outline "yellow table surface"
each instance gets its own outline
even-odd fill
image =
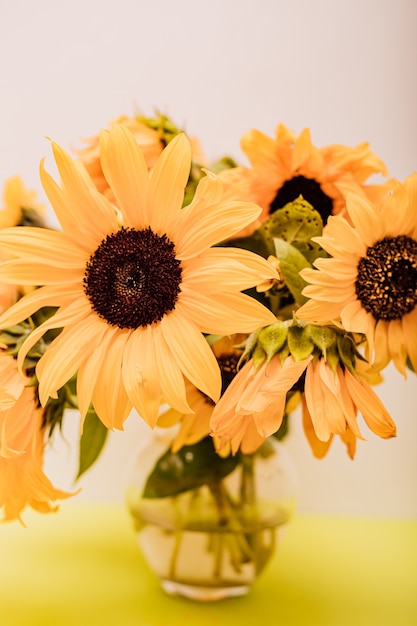
[[[206,604],[167,595],[161,590],[155,576],[149,572],[139,550],[129,517],[123,506],[76,503],[64,503],[58,513],[44,516],[28,512],[25,516],[27,528],[7,523],[0,526],[0,626],[7,626],[134,626],[285,626],[289,625],[370,626],[417,626],[417,521],[309,516],[297,514],[290,523],[273,560],[247,596]]]

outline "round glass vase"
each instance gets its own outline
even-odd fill
[[[170,450],[170,439],[165,430],[154,432],[148,445],[141,450],[136,459],[126,493],[127,504],[134,523],[140,548],[150,568],[158,577],[165,592],[202,601],[212,601],[229,597],[245,595],[274,554],[280,533],[294,511],[297,480],[296,472],[284,445],[273,438],[268,439],[255,454],[222,458],[214,452],[212,440],[208,437],[197,444],[185,446],[174,455]]]

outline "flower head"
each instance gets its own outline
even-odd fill
[[[142,151],[149,170],[153,168],[164,147],[160,134],[154,129],[144,123],[133,117],[122,115],[111,121],[108,127],[112,128],[116,125],[122,125],[130,130]],[[86,146],[75,151],[84,165],[92,180],[100,192],[110,197],[111,201],[115,199],[103,172],[100,156],[100,135],[97,134],[83,140]]]
[[[147,118],[138,115],[133,117],[122,115],[111,121],[108,126],[112,128],[116,125],[122,125],[131,132],[142,152],[149,170],[152,170],[164,147],[177,135],[181,132],[169,118],[159,113],[156,118]],[[85,147],[75,151],[99,191],[108,197],[113,202],[117,202],[106,178],[102,168],[100,153],[100,135],[97,134],[84,140]],[[201,165],[206,165],[206,159],[203,153],[198,138],[190,137],[193,161]],[[201,169],[199,169],[197,177],[201,177]]]
[[[0,209],[0,229],[15,226],[31,225],[36,226],[45,226],[44,218],[45,208],[37,200],[37,195],[35,191],[27,189],[19,175],[6,180],[3,191],[3,208]],[[6,284],[0,281],[0,314],[9,307],[19,298],[20,287],[16,284]],[[8,255],[4,253],[0,253],[0,258],[2,261],[6,260]]]
[[[0,370],[2,374],[0,392],[0,509],[3,513],[3,521],[20,519],[23,509],[29,506],[41,512],[51,512],[57,508],[52,502],[74,495],[55,488],[43,471],[44,432],[42,428],[42,410],[37,407],[35,387],[27,387],[28,379],[18,371],[16,360],[12,356],[0,355]]]
[[[5,182],[3,193],[3,208],[0,209],[0,229],[13,226],[22,225],[31,225],[40,226],[44,225],[43,217],[45,213],[45,207],[38,202],[36,191],[27,189],[19,176],[14,176]]]
[[[192,445],[210,434],[210,421],[215,405],[211,399],[186,380],[186,387],[187,397],[192,413],[185,413],[171,408],[164,412],[158,420],[158,426],[169,427],[179,423],[180,427],[172,443],[172,452],[176,452],[184,445]],[[242,354],[240,347],[247,337],[241,334],[222,338],[213,343],[212,348],[219,365],[222,379],[222,393],[223,395],[237,373],[239,360]],[[223,446],[221,454],[228,454],[230,448]],[[215,437],[215,447],[219,444]]]
[[[317,210],[325,223],[329,216],[344,212],[345,208],[345,197],[348,192],[354,192],[363,196],[380,197],[386,192],[383,186],[366,186],[366,181],[372,173],[386,173],[385,165],[376,155],[371,152],[367,143],[362,143],[353,148],[341,145],[332,145],[322,148],[317,148],[312,144],[309,129],[304,129],[298,137],[283,125],[279,123],[274,137],[270,137],[257,130],[251,130],[243,135],[241,141],[242,150],[250,161],[251,169],[241,168],[233,174],[225,172],[225,176],[237,185],[241,179],[246,196],[259,204],[264,209],[259,221],[265,220],[270,214],[301,196]]]
[[[297,316],[301,319],[324,324],[333,320],[342,324],[347,331],[366,334],[369,355],[377,369],[383,369],[391,359],[399,371],[405,375],[408,357],[413,367],[417,371],[417,174],[413,174],[402,184],[398,183],[379,207],[357,196],[348,196],[347,207],[351,223],[339,215],[330,219],[321,237],[315,239],[332,257],[318,259],[313,263],[317,269],[304,269],[300,274],[309,284],[302,293],[311,299],[297,311]]]
[[[302,375],[312,357],[296,362],[292,356],[287,357],[282,363],[280,358],[276,355],[271,361],[265,360],[256,370],[253,359],[249,360],[238,373],[224,394],[216,405],[210,421],[211,433],[220,439],[219,449],[230,443],[234,454],[240,448],[242,452],[248,454],[254,452],[269,436],[278,431],[283,419],[286,405],[287,394]]]
[[[102,422],[110,428],[121,428],[132,407],[152,426],[156,423],[160,404],[164,402],[181,411],[191,411],[186,399],[185,378],[216,402],[221,392],[221,379],[219,367],[203,333],[227,335],[236,331],[249,332],[276,319],[271,312],[242,291],[277,274],[264,259],[246,250],[210,247],[228,238],[256,217],[260,210],[255,204],[223,200],[221,181],[210,173],[200,181],[192,203],[182,209],[184,189],[188,179],[191,161],[190,142],[180,134],[165,147],[150,176],[145,159],[132,134],[124,126],[117,125],[101,134],[101,164],[119,209],[98,191],[80,162],[72,160],[64,150],[53,144],[54,155],[61,178],[61,187],[41,168],[43,184],[63,229],[61,233],[37,229],[7,229],[0,233],[0,247],[16,257],[0,267],[0,278],[15,283],[42,285],[39,289],[27,295],[7,311],[0,320],[2,328],[17,323],[42,307],[59,307],[52,316],[33,331],[20,349],[19,360],[21,364],[31,347],[50,329],[62,329],[39,360],[36,371],[39,381],[39,395],[42,406],[77,372],[77,392],[81,414],[85,416],[91,401]]]
[[[335,370],[324,358],[318,358],[308,364],[306,371],[304,397],[305,409],[304,424],[310,417],[317,439],[322,442],[329,442],[333,435],[339,435],[347,443],[349,454],[353,459],[356,438],[363,439],[362,435],[357,423],[357,413],[361,413],[369,429],[377,435],[386,439],[396,436],[396,427],[388,412],[369,384],[360,375],[360,370],[356,370],[354,375],[347,369],[338,364]],[[316,447],[313,438],[309,437],[309,441],[313,444],[313,451]]]

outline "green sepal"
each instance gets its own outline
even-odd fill
[[[328,326],[320,326],[310,325],[310,332],[311,338],[316,346],[320,349],[325,358],[327,353],[328,349],[336,343],[336,333],[334,329]]]
[[[257,329],[256,331],[249,335],[250,336],[246,339],[242,354],[239,360],[239,367],[244,363],[251,358],[256,348],[260,329]]]
[[[108,429],[101,421],[96,414],[94,410],[91,406],[85,418],[83,428],[83,432],[80,439],[79,454],[79,466],[76,478],[77,480],[96,462],[102,451],[108,435]]]
[[[139,114],[135,116],[136,121],[145,125],[157,132],[163,145],[165,146],[177,135],[184,131],[176,125],[171,118],[163,114],[156,110],[155,113],[155,117],[151,117],[143,116]]]
[[[309,326],[302,327],[298,326],[291,326],[288,330],[288,345],[290,352],[295,360],[296,361],[301,361],[307,358],[311,355],[315,347],[310,335],[310,330]]]
[[[267,359],[267,355],[265,351],[262,346],[258,343],[255,348],[252,357],[253,362],[254,366],[254,370],[257,371],[257,370],[262,363]]]
[[[356,358],[361,357],[356,348],[355,342],[351,336],[347,334],[342,335],[338,333],[337,338],[337,345],[338,349],[339,357],[345,367],[355,376],[355,364]]]
[[[287,338],[288,328],[284,322],[279,321],[274,324],[263,328],[259,332],[258,339],[258,343],[267,355],[268,362],[274,357],[283,346]]]
[[[157,461],[146,482],[143,493],[143,498],[158,498],[174,496],[187,491],[206,485],[213,485],[233,471],[240,461],[240,454],[223,458],[216,453],[212,438],[208,436],[196,444],[183,446],[179,451],[174,453],[170,450],[166,451]]]
[[[280,264],[280,268],[283,278],[295,301],[300,305],[304,304],[309,299],[302,295],[302,291],[307,284],[299,273],[302,269],[311,267],[311,265],[304,255],[295,247],[282,239],[274,238],[275,250],[275,255],[279,260]]]

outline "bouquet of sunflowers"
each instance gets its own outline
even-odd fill
[[[294,409],[301,404],[304,430],[316,458],[324,457],[334,437],[341,437],[353,459],[357,440],[362,438],[358,414],[375,434],[386,439],[396,435],[396,426],[373,388],[391,360],[402,375],[417,368],[417,173],[401,182],[388,178],[384,164],[365,142],[355,147],[337,145],[315,148],[307,128],[297,136],[280,123],[273,138],[253,129],[242,136],[241,147],[250,165],[242,166],[229,157],[208,163],[199,144],[164,115],[119,117],[72,155],[52,141],[52,149],[60,179],[56,182],[41,163],[40,178],[61,229],[49,229],[35,193],[27,191],[19,177],[6,182],[0,221],[0,506],[5,520],[19,519],[27,505],[44,513],[55,509],[57,501],[72,495],[55,487],[42,469],[46,442],[59,431],[68,408],[80,411],[80,475],[90,467],[102,451],[109,430],[121,429],[133,409],[152,427],[178,425],[169,454],[209,441],[218,460],[250,458],[271,437],[284,438]],[[372,174],[384,175],[384,183],[370,184]],[[188,489],[176,475],[177,490]]]

